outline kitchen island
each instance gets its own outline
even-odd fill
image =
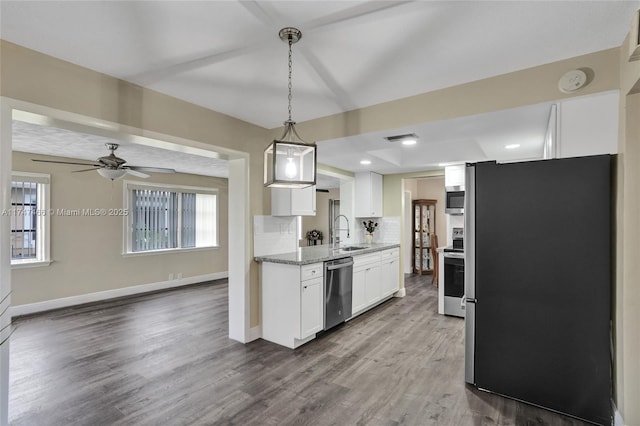
[[[372,243],[337,247],[326,245],[303,247],[294,252],[255,257],[256,261],[261,262],[261,280],[262,338],[291,348],[295,348],[315,338],[316,334],[324,329],[325,307],[324,262],[347,257],[353,257],[352,296],[351,315],[350,319],[374,307],[393,296],[399,289],[400,274],[399,263],[399,244]]]

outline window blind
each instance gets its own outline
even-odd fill
[[[160,190],[134,189],[132,193],[132,251],[142,251],[166,249],[178,247],[178,193]]]

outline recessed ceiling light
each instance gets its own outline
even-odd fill
[[[362,160],[361,159],[360,164],[365,165],[370,165],[371,163],[371,161],[369,160]]]
[[[512,149],[519,148],[520,146],[520,144],[509,144],[504,146],[506,147],[504,148],[508,149]]]

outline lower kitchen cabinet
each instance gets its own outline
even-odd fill
[[[262,307],[262,335],[263,339],[286,346],[290,348],[295,348],[314,338],[316,333],[323,329],[324,302],[323,275],[323,263],[317,263],[303,266],[275,263],[263,262],[261,269],[262,277],[261,303]]]
[[[311,280],[301,282],[302,287],[301,292],[300,304],[301,308],[300,315],[300,338],[303,339],[316,333],[323,329],[323,310],[324,306],[322,302],[323,300],[323,278],[319,277]]]
[[[381,259],[380,273],[381,281],[381,293],[383,298],[392,294],[399,290],[399,249],[392,249],[381,252]]]
[[[261,312],[262,338],[293,349],[315,338],[316,334],[324,329],[325,292],[324,287],[324,266],[322,262],[306,265],[302,265],[271,262],[261,262]],[[399,248],[395,248],[352,256],[354,261],[352,287],[352,317],[364,312],[392,296],[399,288]]]
[[[394,249],[386,250],[369,254],[354,256],[354,267],[352,293],[352,315],[354,316],[363,312],[394,293],[399,290],[399,249],[395,248]]]
[[[354,269],[353,275],[352,286],[352,316],[359,312],[363,310],[366,306],[367,302],[365,294],[366,281],[367,281],[366,277],[367,273],[365,269]]]

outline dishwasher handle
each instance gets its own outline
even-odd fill
[[[326,268],[329,271],[343,268],[352,266],[355,263],[352,261],[348,261],[350,262],[331,264],[327,265]]]

